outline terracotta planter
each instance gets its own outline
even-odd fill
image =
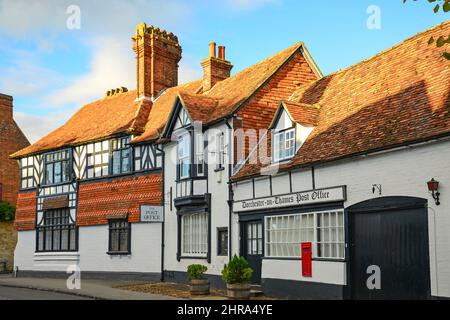
[[[210,285],[209,280],[205,279],[201,279],[203,280],[192,280],[189,282],[190,290],[190,294],[194,296],[203,295],[209,295],[210,293]]]
[[[250,295],[250,284],[227,284],[227,295],[230,299],[243,300],[249,299]]]

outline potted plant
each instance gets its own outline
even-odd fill
[[[188,265],[187,271],[189,282],[190,290],[190,294],[195,296],[200,295],[210,295],[210,285],[209,280],[205,278],[204,274],[207,270],[206,266],[198,264]]]
[[[252,277],[253,271],[244,257],[238,257],[236,254],[229,263],[224,266],[222,273],[222,277],[227,285],[227,296],[232,299],[249,299],[250,295],[250,282]]]

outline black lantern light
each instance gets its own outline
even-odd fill
[[[440,205],[440,203],[439,199],[440,193],[438,192],[439,182],[432,178],[431,180],[427,182],[428,188],[428,189],[432,194],[432,196],[435,201],[436,205]]]

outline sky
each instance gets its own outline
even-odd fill
[[[30,141],[34,142],[61,125],[83,105],[103,97],[108,89],[125,86],[131,89],[135,88],[135,58],[131,46],[131,39],[137,25],[142,22],[160,27],[177,35],[183,48],[183,55],[179,71],[180,83],[202,78],[200,61],[208,56],[208,43],[213,41],[227,47],[227,57],[234,65],[233,74],[274,54],[300,41],[304,42],[313,58],[325,75],[354,64],[394,45],[411,36],[449,19],[450,14],[434,14],[428,0],[410,1],[403,5],[403,0],[354,0],[332,1],[277,0],[97,0],[0,0],[0,92],[14,96],[14,106],[15,118]]]

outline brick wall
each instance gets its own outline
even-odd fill
[[[13,223],[9,222],[0,222],[0,259],[7,259],[8,263],[7,264],[7,270],[12,270],[14,263],[14,250],[16,245],[17,239],[17,233],[14,229]]]
[[[140,205],[144,204],[158,206],[162,205],[162,173],[156,173],[144,176],[120,178],[96,182],[81,183],[79,186],[79,191],[77,217],[77,224],[80,226],[87,226],[107,224],[109,216],[127,214],[130,222],[139,222],[140,218]]]
[[[316,76],[303,55],[298,51],[262,88],[256,92],[252,99],[243,106],[237,114],[242,120],[242,127],[244,130],[252,129],[256,130],[268,128],[281,101],[286,101],[300,85],[312,82],[318,78]],[[244,155],[248,155],[249,150],[247,141]],[[235,159],[238,160],[238,151],[235,147]]]
[[[17,199],[17,195],[19,188],[20,173],[18,164],[16,160],[10,160],[9,155],[29,145],[28,141],[16,123],[13,118],[13,97],[1,94],[0,95],[0,182],[2,185],[2,200],[6,201],[15,206]]]

